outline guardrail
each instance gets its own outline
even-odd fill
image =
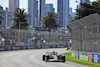
[[[7,51],[14,50],[18,50],[31,49],[40,49],[53,48],[66,48],[68,46],[66,45],[24,45],[22,46],[2,46],[0,47],[0,51]]]

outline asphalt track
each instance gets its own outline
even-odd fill
[[[73,63],[69,62],[66,61],[65,63],[61,62],[48,62],[42,61],[42,55],[46,53],[48,51],[57,51],[59,53],[64,53],[68,51],[64,48],[58,48],[56,49],[39,49],[25,50],[10,51],[6,51],[0,52],[0,67],[85,67],[85,66]]]

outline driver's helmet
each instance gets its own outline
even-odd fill
[[[51,52],[54,53],[55,53],[55,51]]]

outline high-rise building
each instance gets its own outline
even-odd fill
[[[76,14],[76,12],[73,12],[71,6],[69,9],[70,21],[71,23],[71,20],[75,18]]]
[[[100,1],[100,0],[96,0],[99,1]]]
[[[72,12],[72,8],[70,6],[69,10],[69,14],[73,13]]]
[[[90,0],[80,0],[80,3],[85,3],[90,4]]]
[[[13,16],[13,14],[11,13],[6,13],[6,28],[10,28],[13,24],[12,20]]]
[[[38,26],[38,1],[36,0],[28,0],[28,13],[30,16],[28,20],[29,25],[32,27]]]
[[[42,19],[41,19],[44,15],[46,11],[45,10],[45,0],[38,0],[39,2],[39,16],[38,14],[39,24],[40,22]]]
[[[12,13],[17,11],[19,7],[19,0],[9,0],[9,12],[11,12]]]
[[[54,12],[53,9],[53,4],[46,4],[46,13],[50,12]]]
[[[62,28],[67,28],[67,26],[69,22],[69,0],[58,0],[57,3],[57,12],[59,17],[60,25]]]
[[[1,22],[1,26],[6,27],[6,13],[8,13],[8,8],[5,9],[7,10],[0,9],[0,15],[2,18]]]
[[[80,3],[85,3],[90,4],[90,0],[80,0]],[[81,9],[81,5],[77,5],[77,9]]]
[[[55,13],[55,8],[53,8],[53,12]]]

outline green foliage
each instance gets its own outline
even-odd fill
[[[30,15],[27,15],[26,11],[25,13],[25,9],[19,9],[18,11],[14,13],[14,18],[11,20],[14,20],[14,23],[12,27],[10,28],[19,29],[19,23],[20,25],[20,29],[27,29],[28,26],[27,19],[29,16]]]
[[[92,14],[96,13],[100,13],[100,2],[99,1],[97,2],[95,1],[90,4],[88,4],[84,3],[80,5],[82,5],[82,9],[76,9],[77,15],[74,20],[71,21],[73,21],[84,17],[89,15]]]
[[[0,15],[0,17],[0,25],[2,22],[1,23],[2,18]]]
[[[41,21],[42,27],[48,29],[49,32],[51,32],[51,29],[55,30],[59,27],[60,27],[58,19],[55,13],[51,12],[49,12],[43,17],[41,18],[44,20]]]
[[[100,67],[100,64],[96,63],[94,63],[90,62],[77,59],[71,56],[71,52],[67,53],[61,55],[65,55],[67,61],[68,61],[80,64],[85,65],[92,67]]]

